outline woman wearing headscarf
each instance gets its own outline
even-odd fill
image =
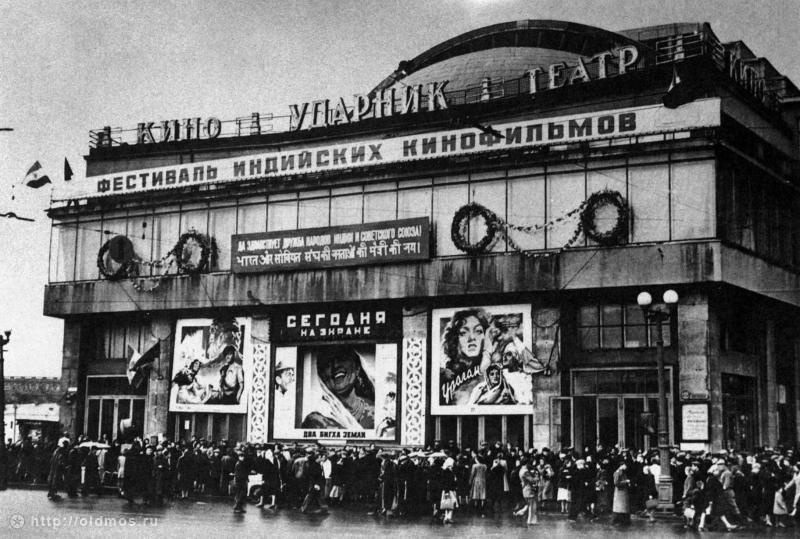
[[[442,465],[442,471],[439,479],[442,495],[440,503],[440,508],[444,510],[443,524],[453,524],[453,519],[454,511],[457,506],[457,496],[455,492],[457,485],[456,477],[453,470],[455,462],[452,458],[448,457]],[[446,502],[447,498],[451,502]]]
[[[469,399],[469,404],[484,404],[488,405],[497,404],[518,404],[513,387],[509,384],[504,375],[501,366],[493,363],[487,367],[484,377],[484,381],[479,383],[473,390]]]
[[[522,488],[522,493],[527,505],[527,525],[530,526],[538,523],[537,508],[537,501],[540,478],[539,473],[533,460],[529,458],[520,471],[520,480]]]
[[[487,480],[486,482],[487,468],[484,458],[479,455],[474,455],[473,462],[471,469],[469,482],[470,490],[470,499],[472,500],[476,514],[480,514],[481,518],[485,516],[485,503],[487,495]]]
[[[316,374],[316,379],[312,380],[311,385],[318,393],[312,400],[315,409],[304,416],[301,427],[305,429],[340,429],[360,431],[375,429],[375,392],[374,385],[363,369],[361,356],[351,347],[328,346],[321,349],[316,359],[316,368],[312,375]]]

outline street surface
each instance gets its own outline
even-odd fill
[[[653,539],[663,537],[793,537],[794,528],[778,530],[758,528],[730,533],[686,531],[676,519],[663,518],[652,525],[643,519],[634,518],[631,526],[623,530],[611,526],[606,519],[594,522],[582,521],[571,523],[564,516],[547,514],[540,516],[539,524],[529,530],[522,519],[514,519],[509,515],[481,518],[456,512],[455,524],[444,526],[424,518],[401,520],[372,516],[355,509],[332,508],[328,515],[304,515],[294,510],[285,510],[275,513],[248,505],[246,514],[234,514],[229,500],[172,501],[158,508],[135,504],[131,505],[115,496],[64,499],[58,502],[48,501],[44,490],[10,490],[0,493],[0,537],[181,537],[223,538],[259,536],[328,538],[337,537],[355,538],[396,537],[474,537],[511,539],[517,537],[579,537],[583,539],[623,537]]]

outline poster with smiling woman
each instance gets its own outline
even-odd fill
[[[281,372],[291,368],[297,374],[290,387],[282,392],[276,376],[273,419],[273,435],[278,439],[396,440],[397,380],[396,344],[331,344],[276,348],[276,372],[280,364]]]
[[[545,370],[542,362],[534,356],[532,342],[531,304],[450,308],[432,310],[433,331],[440,339],[432,345],[431,393],[432,414],[445,415],[490,415],[531,413],[532,397],[532,375]]]

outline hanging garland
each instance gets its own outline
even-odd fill
[[[207,237],[191,228],[189,231],[182,234],[171,252],[174,255],[179,273],[191,275],[196,275],[204,271],[208,266],[211,250],[210,243]],[[191,263],[191,252],[188,257],[183,257],[189,248],[191,240],[200,248],[200,256],[196,264]]]
[[[127,277],[134,278],[133,288],[140,292],[153,292],[160,286],[163,279],[172,267],[176,266],[179,274],[196,275],[204,271],[208,268],[214,245],[209,237],[191,229],[185,233],[181,235],[177,243],[162,257],[155,261],[146,261],[137,258],[133,252],[133,247],[129,239],[124,236],[116,236],[104,244],[98,252],[97,265],[102,275],[110,281],[117,281]],[[165,268],[163,272],[156,276],[139,279],[139,266],[145,266],[158,269]],[[106,266],[106,255],[120,265],[113,272]],[[199,248],[199,256],[196,263],[191,262],[192,252],[195,248]],[[145,286],[146,280],[154,280],[153,286]]]
[[[451,228],[451,237],[453,242],[457,248],[469,254],[478,254],[486,251],[489,246],[493,243],[498,229],[499,218],[492,211],[477,203],[470,203],[460,208],[456,213],[453,220]],[[467,232],[469,221],[478,216],[482,216],[486,224],[487,230],[486,235],[479,241],[473,244],[469,243],[467,237]]]
[[[504,235],[510,246],[514,249],[529,256],[532,256],[513,240],[509,232],[511,230],[532,234],[578,215],[579,219],[575,232],[562,248],[566,249],[572,246],[581,234],[602,246],[611,246],[623,244],[627,236],[629,209],[626,201],[618,191],[603,190],[592,194],[576,208],[559,217],[540,225],[521,226],[506,222],[490,210],[475,202],[462,206],[456,213],[452,222],[451,235],[454,245],[459,249],[471,255],[483,253],[495,242],[498,231]],[[487,233],[481,240],[475,243],[469,243],[467,236],[469,220],[479,216],[486,221]],[[617,211],[617,219],[614,227],[606,232],[597,229],[597,215],[599,211],[612,205]]]
[[[593,194],[587,199],[585,208],[580,214],[580,226],[585,236],[602,246],[613,246],[623,244],[627,237],[629,213],[627,203],[620,193],[616,191],[604,190]],[[606,231],[599,231],[597,227],[597,217],[598,211],[612,206],[616,210],[617,218],[614,227]]]
[[[97,266],[101,274],[109,281],[117,281],[137,273],[136,268],[136,261],[133,253],[131,241],[127,237],[117,235],[107,241],[100,247],[97,257]],[[116,270],[112,271],[107,267],[105,258],[108,253],[113,261],[118,263]]]

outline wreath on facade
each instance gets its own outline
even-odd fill
[[[205,271],[208,267],[211,254],[211,242],[207,236],[192,229],[181,235],[178,241],[174,247],[170,252],[174,256],[179,273],[191,275],[196,275]],[[199,249],[199,254],[196,262],[192,262],[195,248]]]
[[[118,235],[108,240],[100,247],[97,257],[97,266],[101,274],[109,281],[116,281],[137,274],[136,262],[132,242],[126,236]],[[116,269],[109,268],[106,263],[106,255],[117,265]]]
[[[451,228],[451,237],[453,242],[457,248],[469,254],[478,254],[486,251],[489,246],[493,244],[498,230],[499,219],[494,212],[479,204],[474,202],[461,207],[456,213],[453,220]],[[469,224],[471,220],[479,216],[483,218],[486,224],[486,233],[477,243],[470,243],[467,237]]]
[[[605,190],[594,193],[587,199],[585,207],[580,214],[580,226],[585,236],[602,246],[613,246],[625,243],[627,238],[629,214],[629,210],[626,200],[618,191]],[[616,211],[616,222],[612,228],[604,231],[598,230],[598,212],[604,211],[610,207]]]
[[[626,243],[630,210],[624,197],[618,191],[604,190],[592,194],[576,208],[544,224],[525,226],[516,225],[505,221],[487,208],[474,202],[461,207],[454,216],[451,229],[452,240],[457,249],[472,255],[486,252],[494,242],[498,232],[502,233],[513,248],[521,252],[525,252],[510,236],[509,229],[529,234],[533,234],[578,215],[578,222],[575,232],[562,248],[570,248],[581,234],[602,246],[612,246]],[[486,223],[487,233],[478,241],[471,244],[467,238],[469,222],[480,215]],[[598,216],[609,208],[616,210],[616,219],[613,227],[608,230],[600,230]]]

